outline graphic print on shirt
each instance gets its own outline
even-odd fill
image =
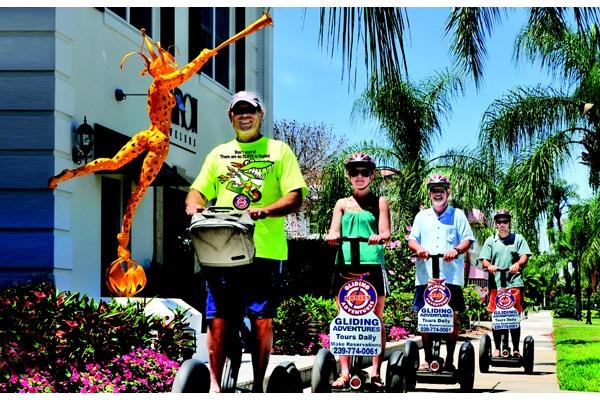
[[[237,194],[233,200],[233,206],[239,210],[245,210],[253,203],[260,201],[262,197],[262,187],[266,173],[270,172],[273,168],[274,162],[270,161],[257,161],[251,159],[240,162],[232,162],[227,167],[228,173],[218,177],[219,181],[224,185],[226,181],[226,189]]]

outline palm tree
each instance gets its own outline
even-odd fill
[[[576,292],[578,319],[580,319],[582,309],[581,292],[581,273],[587,278],[588,294],[588,305],[590,300],[589,297],[597,288],[597,276],[600,265],[600,194],[589,200],[572,206],[569,210],[569,218],[567,222],[566,235],[573,257],[572,261],[576,272]]]
[[[531,234],[535,232],[544,217],[554,219],[558,216],[556,207],[548,209],[548,205],[556,204],[556,184],[566,163],[571,161],[575,152],[580,151],[581,162],[589,168],[588,182],[594,191],[600,186],[600,127],[595,104],[600,104],[600,36],[595,25],[587,32],[573,32],[559,24],[558,28],[546,30],[534,25],[521,33],[517,41],[517,56],[527,58],[532,61],[538,60],[564,83],[558,89],[550,87],[516,88],[492,103],[484,115],[479,141],[482,148],[488,148],[493,155],[508,164],[515,164],[512,168],[515,203],[524,229]]]
[[[399,8],[371,7],[323,7],[320,11],[320,29],[319,42],[326,45],[332,52],[339,46],[343,56],[343,67],[350,78],[356,71],[356,63],[352,69],[354,58],[362,47],[367,75],[385,79],[389,77],[396,78],[404,74],[408,75],[407,61],[404,49],[404,35],[410,25],[406,10]],[[513,8],[488,8],[456,7],[451,9],[445,31],[452,36],[452,47],[457,65],[471,75],[478,86],[483,76],[483,65],[486,54],[486,42],[497,24],[517,9]],[[538,32],[564,30],[570,15],[567,8],[562,7],[544,8],[534,7],[528,9],[529,16],[525,29],[535,28]],[[579,32],[587,30],[592,24],[600,22],[600,14],[597,8],[572,8],[572,14]]]

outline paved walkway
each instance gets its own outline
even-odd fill
[[[521,344],[524,337],[528,335],[533,336],[535,342],[534,351],[534,371],[532,375],[525,375],[522,368],[490,367],[490,372],[485,374],[479,372],[478,354],[479,350],[479,337],[485,331],[477,331],[461,337],[461,340],[469,340],[474,344],[476,357],[475,368],[476,372],[474,384],[474,392],[514,392],[547,393],[559,392],[556,374],[556,354],[553,342],[552,331],[552,318],[549,310],[529,314],[528,318],[521,321]],[[286,361],[293,361],[300,372],[307,391],[310,391],[310,378],[314,356],[280,356],[272,355],[265,380],[265,388],[271,372],[279,363]],[[244,355],[237,386],[249,389],[252,383],[252,373],[249,353]],[[459,392],[459,385],[446,385],[417,383],[416,391],[423,392]],[[403,349],[403,342],[387,344],[386,355],[397,349]],[[490,323],[481,322],[483,327],[489,327]],[[455,353],[456,359],[460,346],[460,342]],[[412,338],[420,343],[420,338]],[[385,370],[381,373],[385,377]],[[421,359],[425,356],[421,353]],[[457,360],[454,365],[458,365]]]

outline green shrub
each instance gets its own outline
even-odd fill
[[[576,300],[574,295],[570,294],[562,294],[555,298],[551,305],[552,313],[554,317],[559,318],[574,318],[575,314],[576,306]]]
[[[489,314],[484,303],[481,299],[481,297],[477,289],[476,285],[470,284],[463,288],[463,294],[466,309],[464,313],[459,313],[459,321],[461,330],[465,330],[470,329],[470,322],[477,319],[488,319]]]
[[[126,355],[137,349],[150,349],[172,360],[182,360],[184,352],[190,353],[194,341],[183,331],[188,325],[184,319],[184,312],[178,310],[170,323],[157,316],[145,316],[142,304],[137,302],[121,305],[116,302],[97,302],[84,295],[70,292],[57,292],[50,283],[45,282],[19,288],[9,288],[0,292],[0,359],[6,361],[0,364],[0,384],[17,376],[27,375],[28,371],[41,371],[42,375],[48,374],[55,385],[56,391],[61,391],[61,382],[68,381],[74,371],[85,371],[85,365],[109,363],[117,356]],[[142,385],[139,391],[147,391],[148,387]]]
[[[318,335],[321,333],[329,331],[329,324],[337,314],[337,307],[334,300],[310,295],[306,295],[298,297],[289,298],[283,301],[277,310],[277,314],[273,321],[274,339],[273,354],[315,354],[320,349]]]
[[[386,298],[385,302],[383,316],[383,324],[405,328],[407,331],[412,333],[416,332],[417,319],[417,315],[412,309],[414,295],[413,293],[393,292]]]
[[[388,275],[390,290],[392,293],[399,292],[414,292],[415,260],[407,244],[406,237],[394,238],[384,247],[385,265]],[[407,232],[411,231],[407,226]]]

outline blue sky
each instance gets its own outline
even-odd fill
[[[295,119],[301,122],[324,123],[332,127],[334,133],[346,136],[351,144],[378,136],[376,126],[372,121],[350,122],[350,115],[354,99],[358,97],[365,86],[364,70],[359,69],[356,87],[348,89],[347,79],[342,80],[342,62],[338,52],[332,58],[326,49],[318,46],[318,8],[282,8],[278,7],[271,10],[274,22],[274,119]],[[442,153],[450,148],[475,147],[482,114],[491,102],[510,89],[520,85],[551,84],[551,78],[538,67],[522,62],[515,64],[513,57],[513,45],[515,36],[525,22],[525,13],[512,11],[493,32],[487,43],[488,56],[485,62],[483,87],[477,92],[473,83],[467,85],[465,96],[453,102],[453,112],[444,128],[435,154]],[[410,25],[405,44],[410,79],[418,81],[451,64],[451,58],[449,38],[444,36],[444,28],[450,7],[434,8],[407,8]],[[578,184],[580,196],[589,197],[591,193],[587,185],[586,170],[575,161],[564,173],[568,182]],[[357,62],[362,63],[362,58],[357,58]]]

